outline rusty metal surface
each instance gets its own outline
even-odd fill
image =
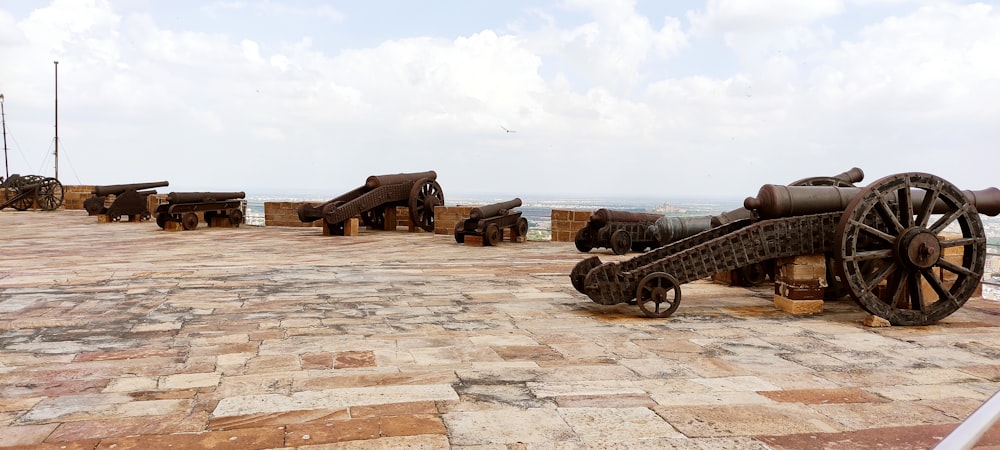
[[[148,196],[156,194],[152,188],[168,186],[170,182],[164,181],[154,182],[97,186],[91,191],[93,195],[84,201],[84,207],[89,215],[106,215],[109,221],[118,221],[123,217],[138,217],[140,221],[148,220],[151,216],[148,206]],[[107,198],[113,194],[114,198],[111,204],[106,206]]]
[[[166,198],[168,203],[193,203],[219,201],[241,199],[245,199],[245,192],[172,192],[168,193]]]
[[[528,224],[527,219],[521,217],[522,213],[513,209],[522,205],[520,197],[511,200],[475,208],[470,211],[469,218],[458,221],[455,227],[454,236],[457,243],[464,243],[466,236],[479,236],[484,238],[484,242],[488,245],[495,245],[503,240],[504,229],[511,229],[512,241],[517,241],[519,237],[523,237],[527,235]]]
[[[97,196],[119,195],[127,191],[140,191],[169,186],[169,181],[160,181],[158,182],[137,183],[131,184],[111,185],[95,186],[91,193]]]

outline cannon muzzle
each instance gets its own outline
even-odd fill
[[[505,211],[521,206],[522,202],[520,198],[515,198],[515,199],[504,202],[497,203],[472,209],[469,214],[469,218],[472,219],[479,220],[500,215]]]
[[[164,187],[169,185],[169,181],[161,181],[159,182],[140,183],[130,184],[97,186],[95,186],[91,193],[98,196],[115,195],[120,195],[128,190],[137,191],[159,187]]]
[[[744,202],[744,207],[756,211],[760,219],[768,219],[798,216],[831,212],[844,211],[853,198],[861,192],[862,188],[854,187],[820,186],[788,186],[767,184],[761,187],[756,197],[748,197]],[[976,191],[962,190],[963,194],[969,202],[975,206],[978,212],[990,216],[1000,215],[1000,190],[993,187]],[[916,205],[922,204],[925,194],[924,190],[914,189],[911,193],[911,204]],[[931,212],[941,213],[949,209],[939,201]]]
[[[200,203],[214,201],[221,201],[245,198],[245,192],[172,192],[166,195],[168,203]]]
[[[426,171],[428,172],[410,173],[404,173],[388,175],[369,176],[366,180],[365,187],[369,189],[374,189],[378,187],[396,184],[413,183],[421,179],[426,178],[432,180],[436,179],[436,171]]]

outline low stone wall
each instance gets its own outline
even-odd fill
[[[565,210],[553,209],[551,213],[551,240],[558,242],[574,242],[576,234],[579,230],[585,227],[593,211],[587,210]]]
[[[458,222],[469,217],[470,211],[478,206],[457,205],[459,206],[436,206],[434,211],[435,223],[435,228],[434,233],[438,234],[453,235]]]
[[[321,227],[323,223],[322,219],[311,222],[303,222],[298,219],[297,211],[300,205],[314,202],[264,202],[264,221],[265,226],[311,227],[314,226]]]

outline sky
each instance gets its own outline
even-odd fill
[[[574,198],[742,198],[755,195],[764,183],[784,184],[809,176],[828,176],[859,166],[867,174],[861,186],[888,175],[913,171],[933,173],[966,190],[1000,185],[1000,4],[926,0],[711,0],[703,1],[613,0],[496,1],[490,0],[381,1],[21,0],[0,3],[0,93],[4,94],[8,173],[54,175],[57,129],[59,179],[65,184],[113,184],[168,180],[172,191],[319,192],[331,198],[362,185],[367,176],[435,170],[446,199],[487,193]]]

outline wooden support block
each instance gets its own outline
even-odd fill
[[[464,240],[464,244],[470,246],[486,246],[483,236],[473,235],[465,235]]]
[[[217,216],[215,217],[211,217],[211,221],[207,223],[209,227],[227,227],[234,228],[239,226],[239,224],[233,224],[228,217],[221,217]]]
[[[139,222],[142,220],[142,216],[143,215],[139,214],[128,215],[128,222]]]
[[[183,231],[184,229],[182,223],[177,221],[166,221],[164,225],[164,231]]]
[[[794,300],[778,295],[774,295],[774,303],[777,308],[794,315],[805,315],[818,314],[823,312],[823,300]]]
[[[398,223],[397,211],[396,207],[392,206],[384,206],[384,225],[383,230],[388,231],[393,231],[397,229]]]
[[[110,223],[111,221],[109,217],[105,214],[98,214],[97,217],[98,223]]]
[[[332,226],[328,224],[324,219],[323,222],[323,236],[343,236],[345,229],[345,224],[343,223],[336,224]]]
[[[357,236],[359,232],[359,224],[360,222],[358,218],[352,218],[345,221],[344,230],[344,236]]]

